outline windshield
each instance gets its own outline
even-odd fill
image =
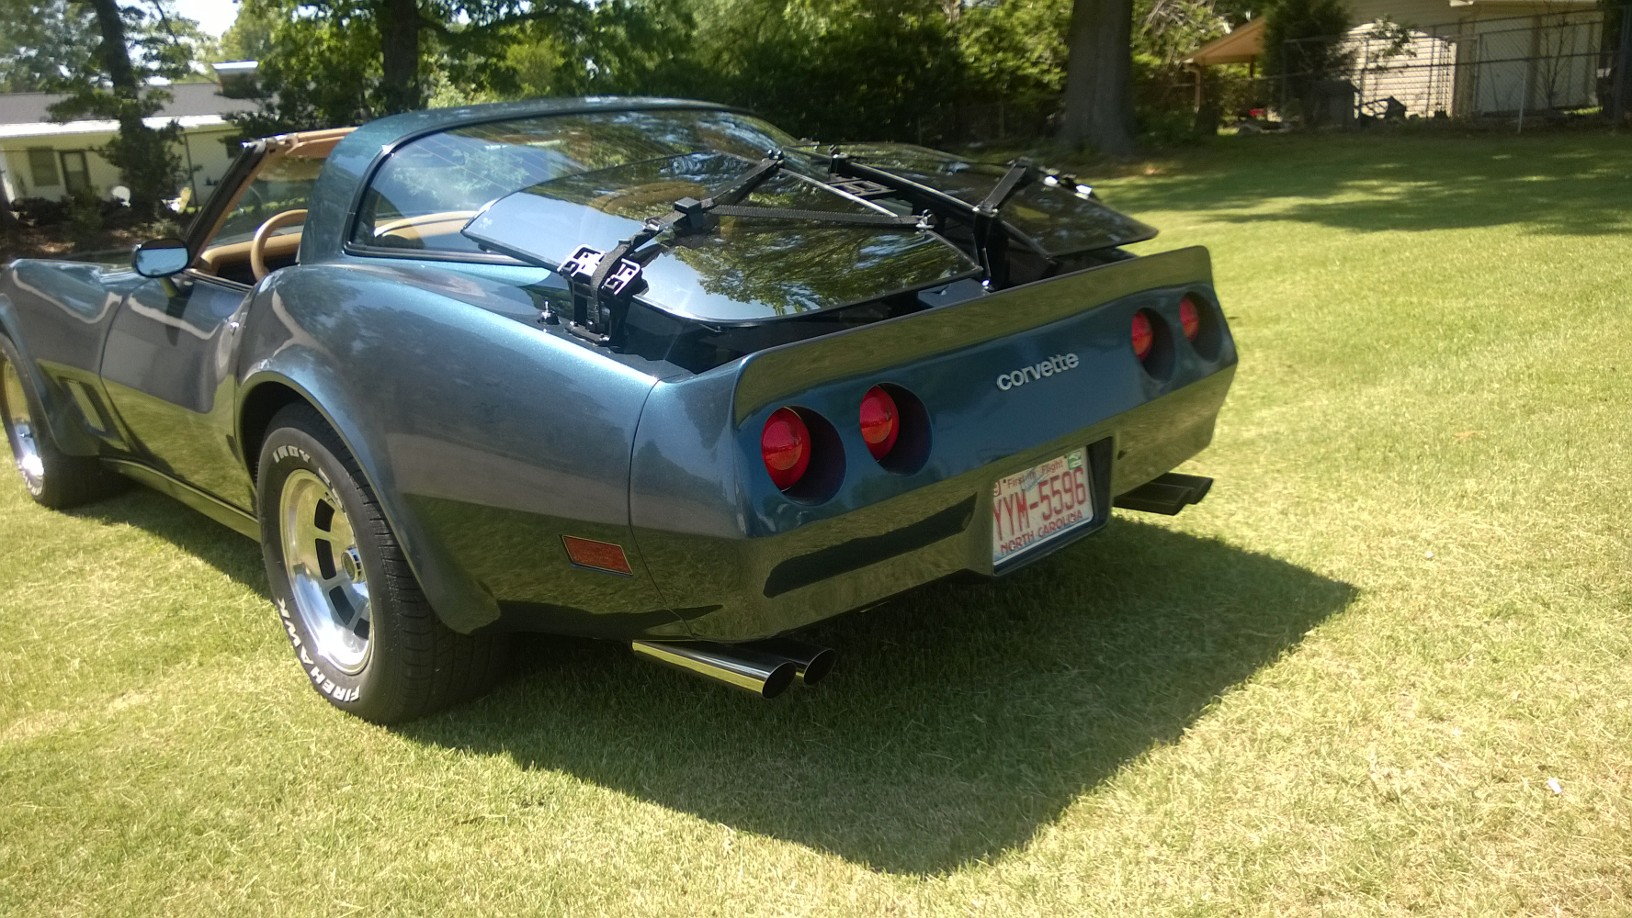
[[[282,212],[306,208],[319,174],[323,166],[323,159],[286,156],[268,162],[245,190],[208,244],[213,247],[249,241],[267,219]],[[301,226],[297,224],[285,228],[280,234],[300,232]]]
[[[420,138],[394,153],[381,168],[366,195],[352,238],[357,243],[405,248],[475,252],[476,244],[457,232],[483,206],[516,191],[561,178],[701,151],[730,154],[753,162],[769,150],[796,143],[788,135],[757,119],[729,112],[706,110],[638,110],[535,117],[467,126]]]

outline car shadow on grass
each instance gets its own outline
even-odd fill
[[[1107,531],[1002,581],[988,584],[934,584],[876,609],[835,619],[806,633],[842,652],[831,681],[769,702],[640,661],[614,645],[529,637],[518,645],[521,672],[492,695],[469,706],[398,729],[404,738],[474,753],[507,755],[524,768],[560,771],[640,799],[748,832],[788,840],[893,874],[936,874],[1022,846],[1082,794],[1155,747],[1178,741],[1210,704],[1296,645],[1313,626],[1349,605],[1355,589],[1271,557],[1157,526],[1118,519]]]
[[[936,875],[1023,845],[1082,795],[1149,750],[1177,741],[1214,701],[1293,648],[1311,628],[1351,604],[1355,589],[1278,559],[1119,516],[1105,531],[999,582],[933,584],[877,608],[826,622],[805,634],[841,651],[839,667],[828,682],[769,702],[641,661],[616,644],[517,635],[517,672],[486,699],[397,729],[408,740],[479,754],[506,754],[523,768],[552,770],[736,829],[799,843],[885,872]],[[142,528],[265,596],[260,550],[254,544],[157,494],[137,490],[70,512],[82,518]],[[547,805],[547,801],[517,798],[514,807]]]

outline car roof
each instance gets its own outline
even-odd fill
[[[389,116],[364,124],[359,130],[383,147],[392,146],[418,136],[473,124],[550,115],[664,109],[711,109],[726,110],[728,106],[701,101],[655,97],[590,96],[550,98],[428,109]]]
[[[595,96],[589,97],[550,98],[422,110],[389,116],[361,125],[336,143],[313,193],[302,242],[301,261],[306,264],[339,257],[361,187],[381,160],[397,147],[423,136],[468,125],[532,117],[588,113],[646,110],[737,110],[717,103],[668,98]]]

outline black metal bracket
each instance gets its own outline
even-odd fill
[[[689,197],[678,200],[673,203],[674,212],[677,217],[672,224],[673,231],[678,235],[690,235],[706,233],[718,226],[718,217],[711,212],[714,207],[713,199],[702,201]]]
[[[559,267],[558,272],[567,282],[572,299],[572,312],[567,329],[575,335],[600,345],[615,345],[621,341],[623,325],[630,298],[643,287],[642,267],[638,262],[625,256],[627,245],[621,245],[610,252],[604,253],[587,246],[581,246]]]
[[[863,179],[838,179],[827,183],[834,189],[858,198],[867,199],[888,195],[892,193],[891,189],[879,183]]]

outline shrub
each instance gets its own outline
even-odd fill
[[[14,210],[22,221],[32,227],[38,228],[59,226],[67,221],[69,214],[69,203],[65,200],[55,200],[39,197],[19,198],[14,204]]]
[[[67,235],[77,244],[86,244],[97,238],[102,233],[106,226],[102,202],[90,194],[76,194],[67,201]]]
[[[1347,35],[1353,24],[1342,0],[1281,0],[1266,13],[1264,52],[1267,75],[1284,80],[1286,98],[1306,123],[1320,121],[1323,108],[1319,101],[1322,86],[1340,75],[1351,66],[1353,54]]]

